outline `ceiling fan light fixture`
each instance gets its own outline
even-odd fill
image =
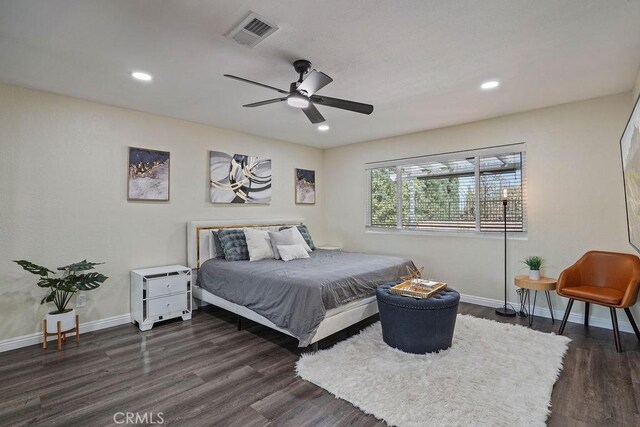
[[[299,80],[291,83],[288,91],[255,81],[225,73],[224,77],[236,80],[269,89],[285,95],[277,98],[246,104],[242,106],[252,108],[286,101],[289,106],[301,109],[304,114],[314,126],[326,121],[316,106],[320,105],[368,115],[373,112],[374,106],[349,100],[316,95],[318,91],[333,81],[331,77],[316,70],[311,70],[311,63],[306,60],[297,60],[293,64],[295,70],[299,75]],[[321,133],[329,130],[328,126],[317,128]]]
[[[287,99],[287,104],[293,107],[302,108],[307,108],[309,105],[309,100],[305,97],[303,95],[297,94],[291,94]]]

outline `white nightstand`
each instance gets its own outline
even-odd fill
[[[131,270],[131,321],[138,324],[139,328],[144,331],[151,329],[155,322],[180,317],[184,320],[191,319],[192,307],[192,273],[190,268],[177,265]]]
[[[317,249],[328,250],[342,250],[342,247],[336,246],[332,246],[326,245],[328,246],[318,246]]]

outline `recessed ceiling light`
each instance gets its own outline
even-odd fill
[[[325,132],[329,130],[330,129],[329,125],[325,124],[322,124],[317,127],[318,131]]]
[[[147,81],[152,81],[153,77],[149,74],[144,72],[139,71],[135,71],[131,73],[132,77],[138,80],[149,82]]]
[[[490,80],[492,81],[487,81],[481,84],[481,89],[485,90],[489,90],[497,88],[500,84],[500,82],[496,80]]]

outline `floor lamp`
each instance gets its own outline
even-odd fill
[[[504,233],[504,306],[496,309],[496,314],[506,317],[512,317],[516,315],[516,311],[512,309],[508,308],[507,303],[507,216],[508,192],[507,188],[503,188],[503,200],[502,198],[503,207]]]

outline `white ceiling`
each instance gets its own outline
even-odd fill
[[[504,0],[412,1],[336,0],[310,1],[288,0],[0,0],[0,80],[11,83],[318,147],[328,147],[440,127],[630,90],[640,65],[640,0]],[[303,57],[335,80],[318,94],[374,104],[376,110],[369,116],[318,106],[332,128],[328,133],[319,133],[301,112],[282,103],[250,109],[240,105],[279,96],[276,92],[223,78],[226,72],[285,89],[297,78],[290,62]],[[281,29],[251,50],[223,37],[252,10],[277,24]],[[152,84],[142,84],[128,77],[133,69],[146,70],[155,76]],[[503,82],[499,90],[484,92],[477,88],[482,81],[495,78]]]

